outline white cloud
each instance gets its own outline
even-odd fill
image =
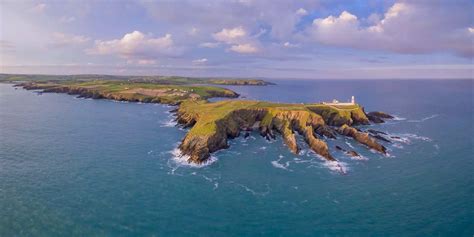
[[[235,45],[232,45],[230,48],[230,50],[238,53],[249,54],[258,52],[260,50],[257,47],[251,44],[239,44]]]
[[[192,61],[193,64],[204,64],[208,62],[208,59],[206,58],[200,58],[202,59],[197,59]]]
[[[298,44],[294,44],[287,41],[288,42],[286,42],[282,45],[287,48],[295,48],[300,46]]]
[[[206,48],[215,48],[219,47],[220,43],[216,42],[203,42],[205,43],[201,43],[199,46],[199,47]]]
[[[240,26],[233,28],[229,29],[225,28],[223,29],[219,32],[213,34],[213,38],[218,41],[224,42],[230,44],[236,43],[247,37],[247,32],[243,29],[244,28]]]
[[[249,36],[247,32],[243,27],[239,26],[234,28],[225,28],[218,32],[213,34],[212,35],[214,39],[220,42],[223,42],[231,46],[230,47],[229,50],[235,52],[245,54],[255,53],[259,51],[258,42],[255,40],[262,34],[260,33],[253,36]]]
[[[78,45],[86,43],[90,41],[90,38],[80,35],[65,34],[60,32],[56,32],[52,34],[52,36],[53,40],[52,45],[57,46],[76,45]]]
[[[300,16],[304,16],[308,14],[307,10],[306,10],[303,8],[299,8],[296,12],[296,14]]]
[[[126,34],[120,39],[116,39],[107,41],[97,40],[95,42],[95,46],[87,51],[90,54],[106,55],[110,54],[119,56],[130,60],[135,59],[144,59],[149,60],[162,55],[174,56],[180,53],[179,49],[175,47],[171,34],[167,34],[163,37],[155,38],[149,35],[144,34],[139,31],[133,31],[133,32]]]
[[[449,51],[468,57],[474,55],[474,48],[472,45],[474,38],[465,31],[461,29],[463,25],[455,25],[459,20],[452,16],[447,8],[440,11],[439,6],[434,6],[427,4],[416,4],[405,2],[395,3],[395,4],[387,10],[382,20],[380,17],[371,15],[368,20],[372,24],[368,26],[364,26],[356,16],[344,10],[339,16],[329,16],[325,18],[319,18],[314,20],[312,26],[307,30],[314,41],[328,45],[374,50],[383,50],[401,53],[425,53]]]

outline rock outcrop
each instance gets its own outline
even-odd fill
[[[322,116],[325,121],[327,125],[334,126],[342,126],[343,124],[350,125],[369,125],[369,120],[366,115],[362,107],[356,106],[350,109],[340,108],[340,109],[334,106],[316,105],[311,106],[307,106],[308,109]]]
[[[360,154],[353,150],[350,150],[350,151],[343,148],[337,145],[334,147],[338,150],[342,151],[348,156],[352,157],[356,157],[360,158],[361,157]]]
[[[393,119],[394,117],[386,113],[378,111],[373,111],[375,112],[370,112],[367,114],[366,115],[369,120],[374,123],[383,123],[385,122],[384,119]]]
[[[336,130],[342,135],[354,138],[354,139],[360,143],[365,145],[370,148],[381,153],[386,154],[386,148],[382,145],[380,144],[367,133],[358,131],[358,130],[354,128],[347,125],[343,125]]]
[[[185,127],[191,128],[183,140],[179,147],[183,155],[188,156],[188,162],[197,163],[205,162],[209,158],[211,153],[228,147],[228,139],[235,138],[243,131],[257,129],[262,136],[269,140],[275,139],[276,134],[280,134],[284,142],[290,151],[296,154],[300,151],[297,140],[297,135],[301,136],[311,149],[326,160],[333,161],[337,160],[330,153],[328,146],[322,138],[336,138],[336,132],[343,135],[352,137],[360,143],[383,154],[387,150],[368,134],[349,126],[361,124],[369,124],[368,120],[361,106],[355,105],[348,107],[337,107],[320,104],[283,104],[252,101],[223,101],[212,103],[208,103],[204,101],[187,101],[181,104],[177,112],[178,123]],[[348,156],[360,156],[356,151],[344,151]],[[337,130],[329,125],[341,125]]]

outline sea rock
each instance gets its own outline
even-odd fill
[[[371,122],[376,123],[383,123],[385,122],[384,119],[393,119],[394,117],[386,113],[378,111],[374,111],[367,114],[367,117]]]
[[[367,114],[369,115],[376,116],[376,117],[388,119],[392,119],[394,118],[393,116],[383,112],[378,111],[374,111]]]
[[[348,156],[355,157],[361,157],[360,154],[359,155],[356,151],[352,150],[351,151],[347,151],[346,153]]]
[[[250,135],[249,131],[248,133],[247,131],[244,135],[244,138],[247,139]]]
[[[375,135],[377,134],[388,135],[387,133],[380,131],[372,129],[368,129],[367,132],[368,132]]]
[[[386,148],[382,145],[378,143],[375,139],[371,138],[368,133],[362,132],[357,131],[356,129],[347,125],[343,125],[337,129],[338,133],[353,138],[360,143],[363,144],[376,151],[386,154]]]
[[[390,143],[392,142],[386,138],[382,136],[377,134],[378,135],[373,135],[371,136],[382,141]]]
[[[347,156],[354,157],[361,157],[360,154],[359,155],[356,151],[352,150],[349,151],[337,145],[335,147],[336,149],[341,151],[344,152]]]

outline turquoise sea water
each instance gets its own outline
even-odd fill
[[[372,153],[349,139],[341,138],[329,142],[333,153],[347,171],[345,176],[333,170],[332,164],[326,163],[307,150],[299,155],[290,154],[280,139],[270,143],[255,133],[248,139],[240,137],[230,141],[230,149],[217,152],[213,163],[203,167],[184,166],[175,159],[174,150],[187,131],[173,127],[171,107],[149,104],[122,103],[104,100],[79,99],[63,94],[38,94],[0,83],[0,236],[473,236],[474,220],[473,91],[473,80],[436,81],[432,80],[412,81],[313,81],[277,80],[278,85],[263,87],[230,87],[249,99],[289,102],[311,102],[334,99],[347,100],[352,94],[367,111],[380,110],[397,115],[398,119],[372,128],[400,136],[401,140],[386,145],[390,151],[389,157]],[[364,156],[365,160],[354,160],[335,150],[335,144],[353,148]]]

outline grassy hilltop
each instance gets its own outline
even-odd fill
[[[321,104],[286,104],[255,101],[243,101],[236,100],[211,103],[204,101],[186,101],[181,104],[178,110],[178,122],[188,127],[192,127],[179,147],[184,154],[189,156],[188,162],[200,163],[206,161],[211,153],[228,146],[227,139],[239,136],[240,132],[258,129],[261,135],[270,139],[276,138],[274,132],[281,134],[285,143],[292,152],[298,153],[300,149],[297,144],[295,134],[300,134],[313,151],[330,161],[335,161],[327,145],[321,138],[336,138],[336,130],[329,126],[346,126],[364,124],[370,124],[362,107],[358,105],[336,106]],[[384,152],[384,148],[363,133],[351,130],[350,136],[357,135],[361,143],[366,145],[373,149]],[[346,136],[350,133],[344,131]]]
[[[17,83],[26,89],[33,89],[42,90],[45,92],[55,92],[72,94],[76,94],[82,97],[94,98],[98,99],[101,98],[125,101],[159,103],[176,105],[186,100],[205,100],[214,97],[218,97],[237,98],[238,94],[230,90],[213,85],[245,85],[263,86],[273,84],[262,80],[254,79],[218,78],[198,78],[171,76],[123,76],[101,75],[42,75],[0,74],[0,82],[10,82]]]
[[[218,87],[201,85],[165,85],[153,83],[104,80],[82,81],[41,81],[21,83],[20,86],[26,89],[42,90],[44,92],[56,92],[61,93],[76,94],[82,97],[100,99],[109,99],[123,101],[155,103],[170,104],[175,105],[187,100],[205,100],[212,97],[228,97],[233,98],[238,97],[238,94],[230,90]]]

